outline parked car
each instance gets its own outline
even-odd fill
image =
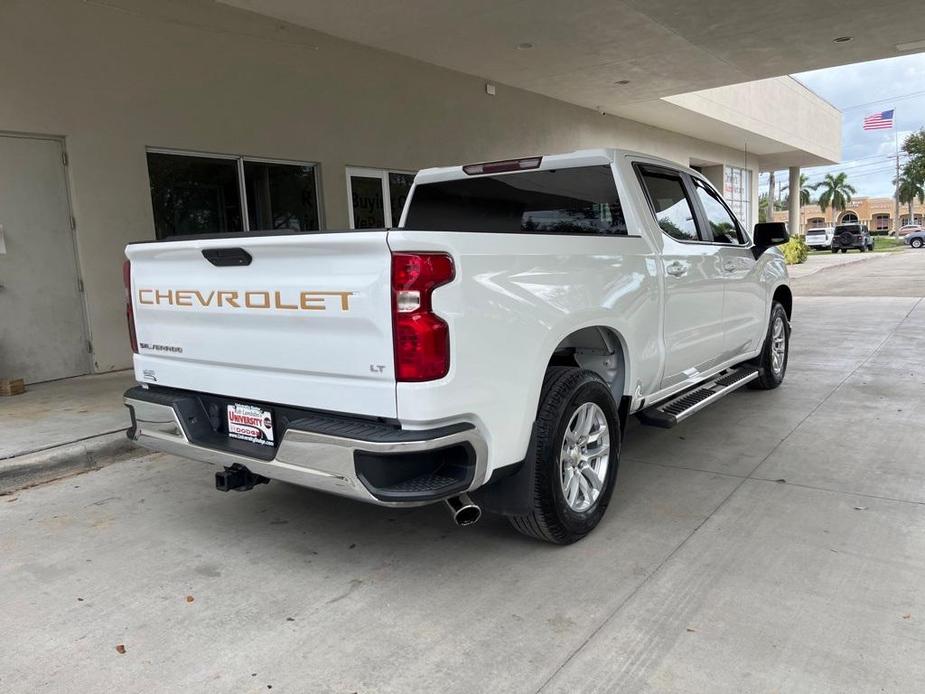
[[[834,227],[814,227],[806,230],[805,237],[806,244],[812,249],[826,249],[830,248],[834,232]]]
[[[903,242],[913,248],[922,248],[925,244],[925,229],[922,230],[911,232],[902,237]]]
[[[925,227],[919,224],[908,224],[902,226],[899,230],[897,234],[899,238],[903,238],[909,234],[917,232],[925,231]]]
[[[853,248],[863,252],[874,249],[874,242],[867,225],[854,223],[836,225],[831,243],[831,252],[836,254],[839,250],[844,253]]]
[[[588,150],[574,153],[424,170],[416,174],[398,229],[319,233],[265,232],[183,237],[133,244],[126,248],[127,311],[138,385],[124,394],[131,416],[130,438],[144,446],[216,465],[219,490],[247,490],[272,478],[382,506],[414,506],[443,501],[459,525],[473,524],[484,509],[506,515],[519,532],[555,543],[574,543],[598,525],[614,490],[627,417],[636,414],[644,424],[667,428],[743,386],[775,389],[786,376],[792,301],[784,255],[775,247],[789,240],[784,223],[764,223],[747,232],[709,181],[697,172],[662,159],[622,151]]]

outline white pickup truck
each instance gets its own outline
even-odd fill
[[[773,389],[783,380],[787,364],[792,298],[783,256],[774,246],[788,240],[785,224],[759,224],[749,235],[708,181],[694,170],[642,154],[602,149],[420,171],[416,177],[397,229],[309,233],[266,232],[186,237],[128,245],[125,278],[137,385],[124,395],[132,420],[129,437],[146,447],[218,465],[217,488],[245,490],[271,478],[384,506],[412,506],[445,501],[459,525],[474,523],[484,509],[505,515],[524,534],[562,544],[580,539],[599,523],[614,490],[626,417],[635,413],[645,424],[669,427],[741,386]]]

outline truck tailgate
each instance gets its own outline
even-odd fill
[[[130,245],[125,252],[131,263],[131,290],[139,350],[133,361],[138,381],[233,397],[237,399],[384,417],[396,417],[390,285],[390,255],[385,231],[271,235],[251,235]]]

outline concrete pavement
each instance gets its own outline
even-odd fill
[[[0,650],[0,687],[3,691],[252,692],[606,692],[920,691],[925,680],[925,448],[921,431],[922,387],[925,383],[925,306],[913,277],[925,276],[925,252],[896,254],[798,279],[791,361],[785,385],[773,392],[740,391],[669,431],[630,426],[614,501],[598,531],[576,545],[560,549],[517,536],[500,519],[488,518],[469,530],[454,528],[442,508],[387,511],[275,483],[244,494],[222,494],[211,489],[212,468],[157,454],[0,498],[0,610],[5,647]]]
[[[11,397],[0,398],[0,494],[133,457],[142,451],[124,437],[124,432],[128,425],[127,411],[122,404],[121,395],[135,381],[130,371],[122,371],[30,385],[26,393]]]
[[[121,393],[135,383],[130,370],[30,385],[26,393],[17,396],[0,398],[0,460],[36,452],[45,449],[122,430],[127,427],[127,412],[121,401]]]
[[[854,250],[846,254],[832,254],[828,252],[810,254],[804,263],[797,265],[789,266],[789,270],[791,279],[797,279],[809,276],[823,270],[875,259],[882,254],[874,253],[861,253]]]

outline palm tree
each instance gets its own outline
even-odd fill
[[[812,186],[808,186],[808,176],[801,173],[799,182],[800,190],[800,204],[801,208],[811,203],[811,194]]]
[[[896,191],[898,200],[900,204],[908,204],[909,218],[909,222],[912,223],[914,218],[913,211],[913,204],[916,197],[921,205],[925,202],[925,185],[920,181],[914,179],[903,173],[898,180],[894,180],[894,184],[897,186]]]
[[[852,199],[852,195],[856,193],[855,188],[847,183],[847,175],[844,171],[834,175],[830,173],[825,175],[824,180],[808,188],[815,190],[822,190],[817,201],[823,213],[831,206],[836,216],[838,211],[844,211]]]

